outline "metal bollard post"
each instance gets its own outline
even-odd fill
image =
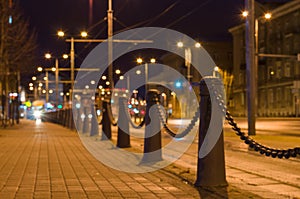
[[[123,97],[120,97],[119,100],[119,109],[118,126],[117,143],[117,147],[123,148],[130,147],[130,143],[129,126],[129,122],[125,111],[127,111],[124,106],[124,103],[128,104],[127,103],[127,99]]]
[[[101,140],[106,140],[111,139],[111,124],[109,118],[108,108],[108,104],[109,102],[104,100],[103,103],[103,108],[102,125],[102,135]]]
[[[95,136],[96,134],[96,137],[99,133],[99,129],[98,125],[97,116],[95,113],[95,105],[93,102],[91,105],[91,112],[92,116],[91,121],[91,125],[90,136]]]
[[[204,139],[207,133],[211,118],[211,108],[212,104],[211,103],[210,94],[206,84],[204,80],[201,80],[200,85],[200,94],[201,98],[200,105],[200,118],[199,135],[198,156],[197,175],[197,179],[194,186],[227,186],[225,170],[224,146],[223,130],[218,140],[211,151],[204,157],[202,158],[199,157],[199,152],[202,145],[203,145]],[[220,111],[220,117],[216,119],[222,120],[221,115],[221,109]]]
[[[83,111],[84,117],[83,126],[82,133],[87,133],[89,128],[89,120],[87,112],[87,107],[83,107]]]
[[[76,117],[76,125],[75,126],[78,131],[80,131],[82,128],[82,122],[81,115],[82,109],[81,104],[79,108],[78,106],[76,109],[76,114],[77,112]]]
[[[162,160],[161,143],[161,129],[159,117],[154,115],[150,119],[150,110],[151,106],[156,105],[160,99],[159,95],[159,91],[155,89],[150,89],[147,93],[146,101],[147,101],[145,120],[145,125],[146,125],[145,129],[144,150],[144,155],[142,159],[142,163],[153,162],[161,161]]]

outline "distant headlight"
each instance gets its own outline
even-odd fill
[[[34,111],[34,116],[37,118],[41,116],[41,111]]]

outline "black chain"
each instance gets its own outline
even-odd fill
[[[108,103],[107,106],[108,116],[110,121],[113,126],[117,126],[118,123],[117,120],[116,121],[113,117],[111,105]]]
[[[254,140],[249,136],[248,136],[243,132],[241,130],[238,126],[236,122],[234,121],[233,117],[230,113],[230,112],[226,110],[226,106],[224,100],[222,100],[222,96],[218,95],[218,91],[214,91],[215,98],[221,109],[221,110],[226,116],[225,118],[232,127],[232,128],[240,138],[242,140],[251,148],[263,155],[264,153],[266,156],[270,156],[274,158],[283,158],[283,157],[287,159],[291,157],[295,157],[300,154],[300,147],[296,147],[291,149],[276,149],[268,147],[265,146],[259,143]]]
[[[133,128],[138,129],[142,128],[144,126],[145,122],[145,118],[143,118],[142,122],[140,124],[136,125],[134,123],[131,119],[131,118],[128,111],[127,110],[128,107],[126,106],[126,102],[124,99],[123,107],[124,105],[124,109],[126,113],[125,113],[127,118],[129,121],[129,122]]]
[[[199,108],[198,110],[195,114],[190,123],[184,131],[178,134],[173,132],[168,126],[165,120],[164,113],[164,109],[163,111],[158,103],[157,105],[157,109],[160,120],[164,128],[169,135],[175,138],[183,138],[185,136],[194,128],[195,124],[199,118],[200,114]]]

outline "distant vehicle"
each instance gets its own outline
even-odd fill
[[[42,115],[45,111],[45,101],[43,100],[36,100],[32,102],[32,104],[31,111],[33,115],[33,119],[36,120],[40,120],[42,119]]]

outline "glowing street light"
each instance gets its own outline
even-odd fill
[[[52,57],[50,53],[46,53],[45,56],[46,59],[50,59]]]
[[[37,68],[38,72],[42,72],[43,70],[43,68],[41,67],[39,67]]]
[[[86,38],[88,35],[89,34],[85,31],[82,31],[81,33],[81,37]]]
[[[271,13],[265,13],[264,17],[266,18],[264,19],[271,19],[272,15]]]
[[[181,47],[179,48],[183,47],[183,42],[177,42],[177,47]]]
[[[62,30],[59,30],[57,33],[58,36],[60,37],[64,37],[65,34],[64,33]]]
[[[249,13],[248,11],[243,11],[242,14],[243,17],[247,17]]]

